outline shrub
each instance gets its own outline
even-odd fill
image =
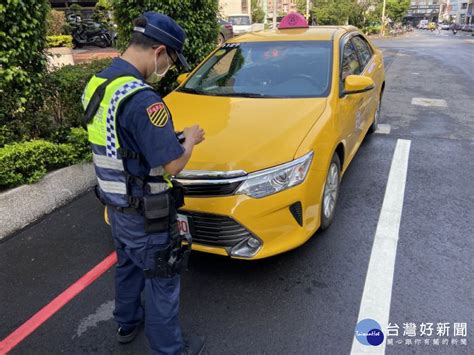
[[[67,47],[72,48],[72,36],[70,35],[57,35],[53,36],[47,36],[47,41],[48,47]]]
[[[379,34],[381,31],[381,27],[380,25],[376,25],[374,26],[368,26],[364,28],[363,27],[363,32],[368,35],[375,34]]]
[[[81,102],[81,97],[84,89],[90,77],[109,65],[110,65],[111,59],[104,59],[73,66],[68,65],[48,74],[46,79],[44,92],[45,102],[44,111],[52,120],[52,129],[77,127],[81,127],[82,117],[84,113]]]
[[[43,99],[36,94],[41,90],[46,64],[44,49],[46,42],[46,17],[50,7],[48,0],[10,0],[0,5],[0,95],[1,99],[0,110],[0,126],[6,126],[17,135],[25,134],[22,121],[27,114],[35,113],[37,106]]]
[[[64,26],[66,25],[66,21],[64,12],[55,10],[52,9],[48,14],[47,19],[47,35],[50,36],[58,36],[64,34]]]
[[[88,148],[87,137],[87,133],[82,129],[76,129],[71,131],[69,144],[57,144],[43,140],[36,140],[6,145],[0,149],[0,189],[3,189],[20,185],[26,183],[34,183],[44,176],[48,171],[92,159],[89,149],[85,150],[86,145]]]
[[[112,5],[114,9],[114,17],[118,27],[118,35],[119,41],[118,45],[121,49],[125,49],[128,43],[133,26],[133,20],[141,15],[146,11],[155,11],[163,13],[174,19],[186,32],[187,38],[184,50],[184,54],[191,66],[198,64],[201,60],[215,48],[219,31],[218,23],[216,19],[218,11],[218,0],[184,0],[180,1],[172,0],[164,0],[160,1],[148,0],[112,0]],[[160,82],[157,88],[163,96],[176,86],[177,71],[170,71],[168,75]]]
[[[0,148],[4,146],[6,144],[13,142],[15,139],[15,134],[6,126],[0,126]]]
[[[113,23],[111,17],[108,15],[111,13],[112,9],[111,1],[109,0],[99,0],[96,4],[94,10],[93,16],[93,20],[101,24],[105,27],[109,29],[113,29]]]
[[[88,161],[92,160],[92,153],[88,139],[88,133],[84,128],[80,127],[76,127],[71,129],[69,134],[67,138],[67,142],[75,148],[75,152],[79,161],[86,160]]]

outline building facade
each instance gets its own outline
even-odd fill
[[[219,0],[219,8],[221,16],[224,18],[230,15],[240,14],[244,14],[251,15],[251,0]]]
[[[278,16],[284,15],[290,12],[294,12],[297,8],[296,4],[297,0],[260,0],[258,4],[265,11],[266,9],[267,17],[272,19],[273,13],[273,9],[275,5]],[[219,4],[220,12],[221,16],[225,18],[230,15],[237,14],[251,14],[251,0],[219,0]]]
[[[439,17],[440,11],[441,0],[411,0],[410,7],[404,20],[406,23],[410,23],[414,26],[418,25],[421,20],[427,20],[431,22],[437,22]]]
[[[471,24],[473,19],[473,0],[445,0],[443,5],[442,14],[443,20],[447,22],[453,22],[461,24]]]

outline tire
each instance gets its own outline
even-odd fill
[[[107,41],[105,39],[101,39],[96,41],[95,42],[95,43],[98,47],[102,48],[106,48],[108,45]]]
[[[217,40],[217,45],[220,46],[225,42],[225,38],[223,34],[221,33],[220,33]]]
[[[329,166],[323,191],[323,195],[321,203],[321,222],[320,229],[323,230],[327,229],[331,224],[333,220],[337,203],[339,195],[341,175],[341,166],[339,157],[337,153],[334,153],[331,162]]]
[[[382,95],[381,93],[378,105],[375,113],[373,122],[371,126],[369,128],[368,133],[372,134],[373,133],[377,130],[379,121],[380,120],[381,106],[382,99]]]

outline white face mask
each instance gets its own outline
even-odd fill
[[[161,73],[157,73],[157,69],[158,65],[157,60],[157,58],[156,55],[154,59],[155,63],[155,70],[146,78],[146,82],[153,84],[158,82],[164,77],[171,66],[170,62],[169,64],[169,59],[167,54],[166,53],[167,65],[167,66],[165,70]]]

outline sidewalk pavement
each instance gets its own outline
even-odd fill
[[[0,193],[0,240],[35,221],[55,209],[64,205],[77,196],[89,190],[96,182],[96,178],[92,163],[84,163],[57,170],[46,175],[43,179],[36,183],[31,185],[25,185]]]
[[[73,56],[75,64],[79,64],[81,63],[88,62],[99,59],[112,58],[119,56],[120,53],[114,48],[109,47],[107,48],[102,48],[91,46],[83,47],[79,49],[73,49]]]

